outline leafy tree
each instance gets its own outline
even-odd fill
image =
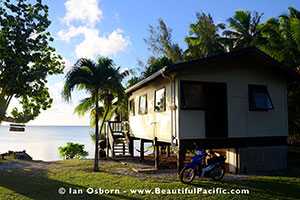
[[[71,101],[71,94],[74,89],[82,90],[86,91],[90,96],[82,100],[78,107],[74,110],[78,113],[84,113],[88,111],[94,112],[93,116],[95,117],[95,148],[94,171],[99,171],[99,133],[101,133],[106,119],[113,105],[112,100],[117,97],[120,101],[124,96],[124,89],[121,82],[124,77],[128,75],[127,71],[123,73],[120,73],[119,68],[115,68],[115,66],[112,60],[108,58],[103,57],[99,57],[97,61],[93,62],[92,60],[83,58],[78,60],[72,70],[67,73],[64,88],[62,94],[66,101]],[[103,115],[101,125],[99,130],[99,120],[101,115]],[[99,107],[101,103],[102,107]]]
[[[210,55],[214,55],[225,51],[224,42],[224,38],[218,33],[225,28],[225,24],[215,24],[213,20],[211,15],[203,13],[196,13],[197,19],[196,23],[191,24],[190,27],[189,36],[186,37],[185,40],[189,48],[185,52],[185,59],[187,60],[200,58],[209,56]]]
[[[273,57],[279,61],[284,63],[289,66],[293,68],[300,66],[300,16],[300,12],[293,8],[289,8],[289,15],[283,15],[278,18],[271,18],[263,25],[262,29],[262,33],[266,41],[260,45],[261,48]]]
[[[161,57],[157,58],[152,57],[148,60],[148,64],[149,64],[146,68],[144,72],[142,73],[142,77],[145,78],[149,77],[149,76],[166,66],[173,64],[172,60],[164,56],[165,57]]]
[[[24,123],[34,119],[41,111],[50,107],[52,102],[46,85],[47,81],[46,79],[48,75],[61,73],[63,69],[63,64],[60,56],[55,53],[55,49],[49,45],[53,40],[47,29],[51,23],[48,17],[48,6],[42,3],[41,0],[36,0],[33,4],[25,0],[18,0],[14,1],[6,0],[0,1],[0,124],[2,121],[13,122],[20,122]],[[12,108],[11,114],[7,113],[10,105],[13,99],[19,101],[20,107]]]
[[[294,8],[290,7],[288,15],[282,15],[277,18],[271,18],[263,25],[262,29],[262,33],[265,40],[260,46],[261,49],[279,61],[291,68],[299,71],[300,61],[300,12]],[[295,134],[300,133],[300,107],[299,103],[300,99],[300,85],[296,83],[289,85],[288,91],[289,115],[289,129],[290,134]]]
[[[62,146],[58,148],[60,156],[65,159],[72,159],[76,158],[78,159],[83,158],[87,156],[88,156],[88,152],[84,150],[84,145],[76,143],[69,142],[64,146]]]
[[[157,58],[153,57],[150,57],[148,60],[148,64],[139,76],[134,76],[130,78],[127,82],[127,88],[128,88],[134,85],[140,81],[150,76],[154,73],[158,71],[164,67],[169,65],[173,64],[172,60],[164,56],[162,57]]]
[[[251,46],[257,46],[258,42],[262,39],[261,36],[261,31],[260,27],[261,17],[264,15],[257,12],[252,13],[248,11],[244,11],[240,10],[235,12],[234,16],[228,19],[229,25],[229,30],[226,30],[222,33],[230,39],[231,41],[232,47],[229,48],[243,48]]]
[[[134,85],[140,81],[141,81],[141,78],[137,76],[134,76],[130,78],[127,82],[126,87],[128,88]]]
[[[164,19],[159,19],[158,21],[159,25],[155,27],[155,26],[150,25],[149,29],[150,35],[148,39],[145,39],[145,41],[148,45],[149,47],[148,49],[153,52],[154,55],[160,57],[165,57],[169,58],[173,62],[177,62],[183,60],[182,50],[177,43],[173,43],[172,40],[172,32],[171,28],[169,28],[163,20]]]

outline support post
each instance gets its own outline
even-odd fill
[[[125,140],[122,144],[122,151],[124,157],[125,154]]]
[[[143,161],[144,159],[144,140],[142,139],[140,139],[140,161]]]
[[[108,125],[106,121],[105,126],[105,132],[106,146],[106,157],[109,158],[109,140],[108,133],[109,129],[108,131]]]
[[[170,151],[170,145],[167,145],[166,149],[167,147],[166,151],[168,151],[166,153],[167,157],[170,157],[171,152]]]
[[[129,141],[129,146],[128,144],[129,151],[129,155],[130,153],[131,157],[134,157],[134,142],[133,138],[130,138]]]
[[[154,154],[155,158],[155,169],[158,170],[159,168],[159,146],[157,141],[157,137],[155,137],[154,140],[154,152],[155,156]]]
[[[112,158],[115,158],[115,150],[114,152],[115,146],[114,148],[115,144],[113,142],[111,149]]]
[[[178,174],[180,173],[184,166],[185,157],[186,151],[185,146],[179,141],[178,149],[177,160],[177,168]]]
[[[235,173],[238,174],[240,173],[240,162],[239,149],[237,148],[235,148],[236,160],[236,168]]]

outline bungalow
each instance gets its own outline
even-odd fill
[[[287,86],[291,80],[298,79],[298,74],[286,68],[256,48],[246,48],[244,49],[187,62],[183,62],[167,66],[126,90],[129,97],[129,118],[130,136],[145,141],[153,141],[157,144],[169,144],[178,147],[178,169],[182,169],[186,150],[191,149],[196,145],[208,149],[222,149],[226,155],[229,171],[239,173],[255,173],[259,171],[269,171],[287,168],[288,107],[287,102]]]

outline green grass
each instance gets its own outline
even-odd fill
[[[31,170],[26,168],[2,171],[0,171],[0,200],[19,199],[29,199],[42,200],[47,199],[51,200],[58,199],[252,199],[300,199],[300,177],[276,176],[252,176],[244,180],[229,180],[220,182],[216,182],[209,180],[195,179],[192,185],[185,185],[179,182],[176,177],[166,179],[162,177],[150,178],[148,176],[139,178],[130,176],[120,175],[113,173],[114,169],[127,167],[116,162],[116,163],[107,162],[101,166],[102,172],[96,173],[92,172],[92,161],[88,160],[74,160],[70,161],[62,161],[51,164],[48,169]],[[216,188],[233,189],[237,188],[250,190],[250,194],[246,195],[201,195],[197,194],[191,195],[161,195],[151,194],[145,195],[131,194],[129,189],[153,189],[157,187],[163,189],[193,188],[200,187],[207,189]],[[85,193],[82,195],[68,195],[70,194],[60,195],[56,193],[59,187],[82,189],[85,190],[90,187],[95,188],[116,189],[120,189],[121,194],[99,195],[89,195]],[[128,191],[125,193],[122,191]]]

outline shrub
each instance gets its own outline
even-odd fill
[[[78,159],[83,158],[87,156],[88,156],[88,152],[84,150],[84,145],[76,143],[69,142],[64,146],[62,146],[58,148],[60,156],[64,159],[72,159],[76,158]]]

